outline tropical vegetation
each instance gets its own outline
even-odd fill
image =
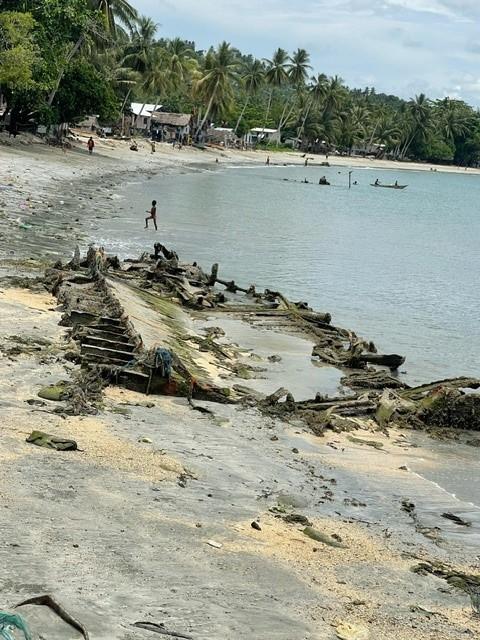
[[[132,102],[147,103],[154,102],[165,110],[192,113],[197,131],[202,131],[211,123],[230,127],[240,136],[252,127],[280,129],[282,139],[309,151],[336,149],[343,153],[374,152],[396,158],[469,165],[480,165],[480,113],[462,101],[451,98],[432,100],[422,93],[408,100],[376,92],[374,88],[349,89],[339,76],[329,77],[313,70],[308,52],[302,48],[290,53],[280,47],[268,58],[259,60],[223,42],[207,51],[198,50],[193,42],[162,38],[158,26],[150,18],[139,15],[130,0],[0,0],[0,122],[15,128],[78,122],[88,114],[95,113],[105,123],[121,123]]]

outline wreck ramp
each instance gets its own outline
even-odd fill
[[[224,384],[220,376],[220,371],[211,353],[200,351],[188,337],[196,334],[191,316],[178,306],[155,293],[143,289],[115,278],[108,278],[107,282],[116,298],[122,306],[134,329],[141,336],[145,350],[161,347],[169,349],[179,356],[185,366],[196,379],[207,384]]]

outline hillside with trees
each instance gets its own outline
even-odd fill
[[[119,122],[132,102],[161,104],[164,110],[192,113],[198,129],[211,122],[233,128],[239,136],[252,127],[281,129],[283,139],[294,139],[302,149],[335,148],[344,153],[377,147],[388,157],[471,166],[480,163],[480,113],[458,99],[430,100],[424,93],[406,101],[395,96],[377,93],[374,88],[349,89],[339,76],[329,77],[311,67],[309,52],[300,48],[290,53],[279,47],[268,59],[259,60],[223,42],[205,51],[197,50],[193,42],[162,37],[158,27],[150,18],[139,15],[131,3],[126,0],[0,0],[0,103],[3,107],[0,123],[8,121],[10,127],[23,128],[79,121],[88,114],[97,113],[101,122]]]

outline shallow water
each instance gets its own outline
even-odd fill
[[[130,256],[149,250],[156,239],[176,248],[182,259],[196,259],[206,268],[219,261],[221,275],[242,283],[279,288],[292,298],[306,300],[315,308],[331,312],[335,322],[375,341],[381,349],[406,355],[407,380],[412,383],[458,375],[480,375],[480,332],[478,296],[480,265],[479,175],[356,169],[351,177],[360,183],[349,191],[347,168],[254,167],[161,176],[127,185],[118,193],[118,217],[105,221],[95,221],[90,233],[111,251]],[[158,200],[159,233],[143,230],[144,213],[153,197]],[[378,177],[382,183],[397,180],[410,186],[406,190],[373,189],[368,185]],[[314,184],[323,173],[332,183],[331,188]],[[302,185],[305,176],[311,183]]]

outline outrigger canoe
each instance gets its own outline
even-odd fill
[[[370,187],[371,186],[374,187],[378,187],[394,189],[404,189],[409,185],[405,185],[385,184],[379,184],[371,183]]]

